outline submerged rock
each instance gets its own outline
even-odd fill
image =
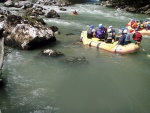
[[[60,10],[65,11],[68,9],[62,8],[60,8]]]
[[[67,34],[66,35],[66,36],[75,35],[74,33],[69,33]]]
[[[87,63],[88,62],[85,57],[71,57],[73,58],[68,58],[67,57],[66,62],[79,63]]]
[[[59,56],[64,54],[60,52],[55,50],[50,49],[46,49],[42,51],[42,54],[54,57]]]

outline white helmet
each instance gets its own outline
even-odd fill
[[[108,33],[111,32],[111,28],[108,28],[107,31]]]
[[[109,26],[109,28],[112,28],[112,26]]]
[[[125,34],[127,34],[127,29],[126,29],[122,32]]]

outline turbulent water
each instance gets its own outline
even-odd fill
[[[45,8],[54,9],[58,12],[62,19],[51,19],[43,18],[49,26],[53,25],[58,27],[61,33],[60,35],[56,35],[57,40],[54,44],[38,49],[30,51],[24,51],[11,48],[7,48],[10,52],[5,58],[3,72],[2,76],[6,83],[5,87],[0,89],[0,112],[5,113],[149,113],[150,109],[150,69],[149,71],[150,63],[150,59],[147,55],[150,51],[150,39],[148,36],[144,36],[142,42],[142,46],[146,51],[141,50],[136,53],[124,55],[121,55],[112,53],[92,47],[82,45],[79,41],[81,31],[86,29],[91,24],[93,24],[97,30],[97,25],[101,23],[106,26],[112,25],[118,34],[118,29],[125,26],[126,23],[130,21],[131,18],[144,19],[148,17],[146,15],[132,14],[113,9],[109,9],[104,7],[91,4],[79,4],[66,7],[67,11],[60,11],[58,7],[45,6]],[[46,48],[50,48],[64,53],[64,56],[53,58],[41,55],[41,51]],[[73,57],[85,57],[88,62],[67,62],[65,58],[71,58]],[[80,13],[76,16],[71,16],[71,11],[76,10]],[[74,35],[65,35],[73,32]]]

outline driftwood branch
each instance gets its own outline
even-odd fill
[[[4,50],[4,37],[3,37],[1,42],[1,46],[2,46],[1,50],[0,63],[0,77],[1,77],[2,71],[4,60],[4,53],[5,55]],[[1,79],[0,80],[1,82]]]

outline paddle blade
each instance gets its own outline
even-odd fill
[[[130,26],[127,22],[126,27]]]
[[[133,33],[135,31],[133,30],[129,30],[130,33]]]

